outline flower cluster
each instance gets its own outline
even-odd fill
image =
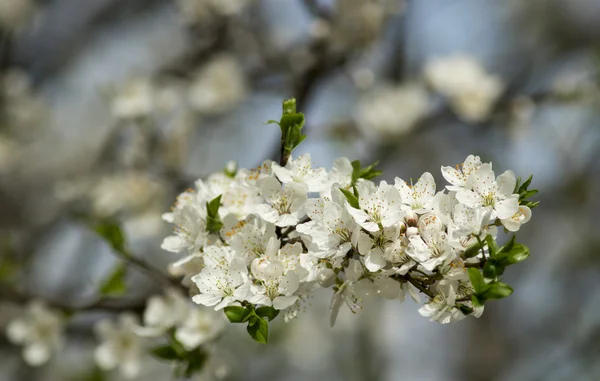
[[[196,187],[181,194],[171,213],[165,214],[164,219],[175,225],[175,233],[164,240],[162,249],[187,255],[171,266],[193,289],[193,302],[224,310],[231,322],[248,322],[248,331],[257,341],[267,341],[267,322],[281,313],[286,321],[297,316],[313,293],[320,288],[332,288],[331,325],[335,322],[340,307],[346,305],[353,312],[359,311],[367,298],[403,299],[407,292],[418,302],[420,291],[429,299],[419,313],[441,323],[459,320],[468,315],[480,316],[485,301],[506,296],[513,290],[499,280],[505,267],[525,259],[530,254],[526,248],[512,240],[500,248],[496,243],[498,226],[514,233],[531,218],[531,207],[538,205],[526,200],[537,192],[528,190],[531,179],[520,185],[512,171],[507,171],[496,177],[491,164],[470,155],[460,167],[442,167],[442,175],[450,184],[438,191],[432,174],[426,172],[415,183],[396,178],[393,184],[371,181],[381,173],[372,166],[362,168],[359,162],[341,158],[335,161],[332,170],[313,166],[309,154],[289,158],[284,166],[268,160],[255,170],[237,169],[231,165],[223,171],[196,182]],[[301,128],[303,116],[284,103],[284,114],[280,123],[285,141],[292,149],[303,139],[301,133],[294,144],[291,130]]]

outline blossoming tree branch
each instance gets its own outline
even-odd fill
[[[133,313],[123,313],[117,321],[107,320],[98,323],[96,330],[101,343],[96,351],[96,362],[103,369],[120,368],[125,376],[134,376],[139,373],[140,357],[145,353],[175,364],[176,376],[188,376],[208,368],[218,373],[218,363],[210,355],[212,344],[227,321],[246,325],[248,334],[259,343],[268,343],[269,323],[275,320],[301,318],[311,296],[321,289],[331,289],[330,320],[332,327],[342,307],[358,314],[369,298],[380,298],[403,301],[407,294],[420,305],[419,314],[442,324],[482,315],[486,302],[510,296],[514,290],[501,279],[507,268],[526,259],[530,254],[527,247],[517,242],[515,233],[528,221],[538,203],[529,199],[538,192],[530,188],[532,176],[524,182],[508,169],[496,177],[492,164],[470,154],[460,166],[441,166],[442,175],[447,182],[443,187],[436,186],[433,176],[428,171],[415,181],[396,177],[393,184],[374,181],[381,173],[374,164],[366,166],[346,158],[337,159],[330,170],[314,167],[308,154],[295,157],[292,152],[306,137],[303,133],[304,115],[296,110],[296,99],[283,101],[283,113],[279,121],[269,121],[281,128],[280,163],[266,161],[256,169],[239,169],[231,162],[221,171],[196,181],[195,187],[180,194],[171,212],[164,214],[162,219],[174,225],[174,233],[163,240],[162,249],[184,255],[169,266],[169,278],[129,252],[121,228],[113,222],[94,223],[95,231],[107,240],[123,262],[103,284],[101,290],[103,295],[119,294],[124,288],[123,277],[128,265],[136,266],[168,286],[164,296],[153,296],[145,307],[141,323]],[[33,302],[26,316],[8,325],[8,336],[13,342],[24,344],[24,358],[33,366],[45,362],[60,345],[60,333],[66,318],[62,307]],[[499,228],[512,235],[499,243]],[[105,299],[100,299],[93,307],[106,306]]]

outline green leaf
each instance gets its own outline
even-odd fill
[[[204,352],[199,351],[188,358],[188,362],[182,375],[186,378],[190,378],[194,374],[202,370],[205,364],[208,357]]]
[[[474,307],[480,307],[484,305],[485,304],[485,300],[479,297],[478,295],[474,294],[471,296],[471,300]]]
[[[515,187],[513,191],[513,193],[519,193],[520,185],[522,180],[523,179],[519,176],[516,181]]]
[[[207,214],[206,221],[206,230],[210,233],[219,233],[223,225],[218,212],[221,204],[221,199],[222,195],[221,195],[206,203]]]
[[[532,181],[533,177],[533,175],[529,175],[531,176],[519,187],[517,192],[515,193],[519,193],[519,194],[527,190]]]
[[[305,116],[301,113],[296,113],[294,114],[287,114],[283,115],[279,124],[283,131],[287,133],[289,129],[295,128],[298,132],[303,128],[305,121]]]
[[[478,269],[474,268],[468,268],[468,275],[474,290],[476,294],[480,294],[481,293],[485,290],[487,286],[481,273]]]
[[[529,186],[530,186],[533,178],[532,174],[524,183],[520,185],[520,177],[515,188],[515,193],[519,194],[519,201],[520,205],[526,206],[532,209],[538,206],[540,202],[532,202],[527,200],[540,192],[535,189],[529,190]]]
[[[540,204],[540,201],[533,202],[527,201],[520,204],[529,207],[530,209],[534,209],[536,207]]]
[[[352,183],[354,184],[360,179],[370,180],[382,174],[383,172],[374,168],[379,164],[379,160],[365,168],[361,168],[361,164],[359,160],[355,160],[351,162],[353,168],[352,179]]]
[[[480,295],[487,300],[501,299],[507,297],[513,293],[514,291],[510,286],[504,283],[500,282],[495,282],[487,285],[487,289]]]
[[[525,200],[539,193],[539,191],[535,189],[534,190],[530,190],[525,192],[522,194],[521,195],[521,199]]]
[[[224,308],[224,312],[230,322],[235,323],[240,323],[244,322],[246,317],[252,312],[252,308],[247,308],[240,306],[229,306]]]
[[[264,306],[256,309],[256,311],[255,311],[257,315],[263,318],[267,318],[270,322],[271,321],[277,317],[280,311],[270,306]]]
[[[361,165],[360,160],[355,160],[351,162],[351,164],[353,168],[352,176],[351,180],[353,184],[356,183],[356,182],[359,178],[361,167]]]
[[[484,278],[493,279],[495,279],[503,273],[504,269],[500,266],[493,261],[495,260],[489,259],[484,266],[483,270],[483,274]]]
[[[121,263],[117,265],[117,266],[113,271],[101,284],[99,291],[102,295],[111,296],[116,296],[124,294],[126,292],[126,288],[125,279],[127,270],[125,265]]]
[[[121,254],[126,254],[125,243],[125,237],[120,225],[115,221],[107,220],[100,223],[95,226],[95,232],[106,241],[110,245],[112,249]]]
[[[282,164],[286,163],[292,153],[293,150],[306,139],[306,135],[302,134],[302,129],[305,123],[304,114],[300,113],[296,111],[296,100],[292,98],[283,102],[282,111],[282,116],[279,122],[269,121],[269,123],[275,123],[279,125],[281,130],[281,140],[282,156],[281,160]]]
[[[496,257],[496,261],[505,266],[512,265],[523,261],[529,257],[530,253],[529,248],[524,245],[516,243],[507,251],[501,251]]]
[[[481,253],[481,244],[477,241],[475,244],[466,249],[463,253],[463,258],[465,259],[472,258],[476,256]]]
[[[218,212],[221,205],[221,199],[222,195],[219,195],[219,196],[215,198],[209,202],[207,202],[207,211],[208,215],[213,217],[217,217],[219,216]]]
[[[161,345],[150,350],[150,354],[155,357],[159,359],[171,361],[182,359],[181,358],[180,354],[175,350],[171,344]]]
[[[353,208],[358,209],[360,208],[359,204],[358,197],[356,196],[351,192],[342,188],[339,188],[346,198],[348,202]]]
[[[268,324],[267,320],[258,318],[253,324],[248,324],[247,330],[251,337],[256,341],[260,343],[268,343]],[[252,318],[250,321],[252,322]]]
[[[490,256],[493,257],[494,257],[497,252],[498,252],[499,248],[496,242],[492,236],[491,235],[487,235],[486,237],[486,241],[489,251]]]

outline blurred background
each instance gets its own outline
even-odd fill
[[[600,205],[600,2],[589,0],[0,0],[0,302],[0,330],[21,311],[21,302],[34,296],[76,305],[90,299],[116,262],[108,246],[76,217],[81,212],[101,218],[116,217],[122,221],[133,253],[161,269],[177,258],[159,248],[170,227],[159,218],[194,180],[222,168],[232,159],[242,167],[256,167],[265,159],[278,157],[279,129],[264,122],[279,118],[282,98],[295,96],[307,119],[307,138],[297,153],[310,152],[316,165],[328,167],[339,156],[380,163],[385,179],[416,177],[429,170],[442,185],[439,166],[460,163],[471,152],[493,162],[497,173],[511,168],[520,176],[534,175],[533,187],[541,190],[532,221],[522,228],[518,238],[533,252],[529,260],[511,268],[504,278],[516,291],[512,297],[488,305],[483,317],[445,326],[422,319],[412,301],[379,303],[354,316],[344,310],[334,329],[328,326],[329,292],[318,296],[301,318],[286,324],[280,319],[273,324],[269,346],[252,343],[241,326],[228,326],[217,350],[229,367],[228,380],[600,380],[600,241],[596,219]],[[78,314],[67,328],[68,344],[48,365],[30,369],[21,358],[19,349],[0,335],[0,381],[119,380],[119,374],[101,374],[94,369],[92,350],[97,345],[90,326],[107,312]],[[145,274],[130,272],[128,299],[138,306],[162,288]],[[170,369],[150,358],[138,380],[171,380]],[[19,299],[8,288],[19,290]]]

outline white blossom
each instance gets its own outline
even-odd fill
[[[522,225],[526,223],[531,219],[532,213],[530,208],[524,205],[520,205],[516,213],[512,216],[508,218],[501,219],[503,226],[508,230],[512,232],[518,231]]]
[[[193,253],[197,251],[208,242],[209,236],[206,230],[206,211],[204,205],[191,205],[184,206],[181,210],[174,214],[173,221],[175,225],[174,235],[166,237],[163,241],[161,247],[165,250],[176,253],[184,252]]]
[[[305,186],[294,183],[290,183],[283,186],[278,180],[273,177],[266,177],[258,182],[260,189],[260,194],[264,197],[265,203],[256,206],[255,211],[261,218],[280,227],[285,227],[297,224],[304,213],[303,208],[305,202],[307,198],[307,190]]]
[[[253,265],[253,273],[260,282],[260,284],[253,286],[251,290],[253,294],[249,300],[252,303],[263,305],[272,306],[278,310],[286,309],[296,302],[298,297],[292,294],[298,290],[299,284],[299,278],[297,273],[293,270],[286,270],[284,264],[278,261],[270,261],[263,264]]]
[[[416,184],[412,184],[410,185],[398,177],[395,180],[395,187],[399,190],[401,198],[403,204],[410,206],[415,213],[426,213],[432,209],[432,204],[436,189],[435,181],[433,177],[429,172],[425,172],[419,179]]]
[[[393,186],[389,185],[383,180],[377,188],[373,188],[368,186],[360,187],[358,200],[359,202],[359,210],[346,203],[348,211],[359,225],[370,232],[375,232],[383,228],[390,227],[401,220],[402,214],[400,206],[401,202],[401,198],[397,189]]]
[[[327,173],[324,168],[313,168],[311,158],[309,154],[300,155],[297,159],[290,158],[284,168],[275,163],[273,163],[272,171],[283,184],[296,183],[306,186],[309,192],[320,192],[325,188],[326,184]]]
[[[306,213],[310,217],[311,221],[296,226],[296,231],[309,237],[305,240],[312,254],[321,258],[328,258],[344,256],[352,247],[352,237],[357,231],[357,224],[344,206],[345,202],[344,197],[338,189],[332,189],[332,199],[312,199],[308,200],[305,206]]]
[[[242,227],[233,234],[229,243],[232,248],[246,259],[249,264],[254,259],[263,255],[267,252],[267,245],[271,239],[276,239],[275,227],[276,226],[259,218],[252,218],[250,221],[244,222]]]
[[[482,163],[479,156],[469,155],[461,165],[457,165],[456,168],[448,166],[442,166],[442,174],[447,181],[453,185],[446,186],[446,188],[451,191],[460,191],[467,187],[469,177],[477,171],[482,165]]]
[[[422,217],[419,221],[419,235],[413,236],[409,238],[410,243],[406,252],[411,258],[422,265],[426,270],[431,271],[436,267],[449,260],[455,259],[456,251],[449,243],[448,236],[444,229],[443,225],[435,215],[431,214]]]
[[[367,269],[372,272],[378,271],[385,267],[387,263],[386,258],[394,255],[391,252],[395,250],[396,244],[399,240],[400,234],[399,225],[395,225],[381,231],[370,234],[363,232],[359,233],[357,245],[359,253],[364,256],[364,264]]]
[[[457,193],[456,197],[458,201],[472,208],[479,208],[484,207],[491,208],[494,212],[492,216],[504,219],[512,217],[518,210],[518,194],[513,194],[516,184],[516,179],[514,173],[509,170],[496,178],[490,165],[483,165],[470,177],[467,185],[468,189],[461,190]]]
[[[346,279],[337,288],[330,304],[330,325],[334,327],[341,305],[346,304],[352,313],[356,313],[363,308],[363,296],[357,289],[357,284],[364,271],[363,267],[358,260],[350,259],[349,264],[344,273]]]
[[[456,289],[452,282],[444,280],[437,285],[437,295],[418,310],[422,316],[430,318],[431,321],[436,321],[442,324],[446,324],[452,322],[464,319],[465,315],[456,308]]]
[[[234,251],[227,247],[208,246],[205,250],[205,254],[204,258],[206,267],[198,274],[192,278],[199,290],[201,294],[193,296],[192,300],[196,303],[208,306],[215,306],[215,311],[233,304],[238,300],[245,300],[248,295],[250,285],[247,281],[247,269],[244,259],[238,257]]]

